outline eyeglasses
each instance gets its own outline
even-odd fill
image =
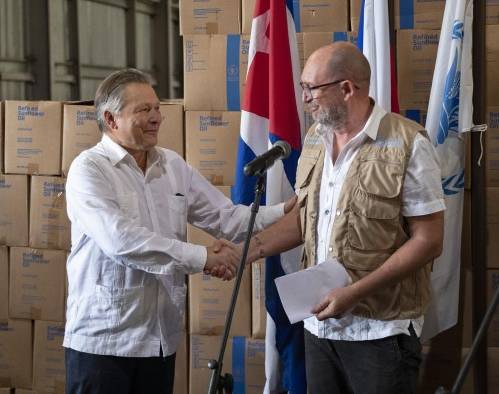
[[[342,80],[338,80],[326,83],[313,86],[310,86],[302,82],[300,82],[300,86],[302,87],[304,96],[307,97],[311,97],[309,98],[313,99],[317,98],[312,95],[312,91],[322,88],[335,85],[341,83],[345,81],[347,81],[347,79],[340,79]],[[359,89],[359,87],[355,84],[353,85],[355,89]]]

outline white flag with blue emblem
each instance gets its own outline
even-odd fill
[[[472,34],[473,0],[448,0],[446,3],[431,92],[426,124],[426,128],[438,154],[442,173],[442,183],[446,202],[444,246],[442,254],[434,263],[431,281],[432,285],[432,301],[426,314],[423,332],[423,339],[427,339],[455,325],[458,318],[460,263],[463,202],[464,193],[465,140],[462,133],[472,130],[472,99],[473,91],[472,68]]]

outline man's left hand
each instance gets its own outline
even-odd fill
[[[351,285],[344,287],[335,289],[329,292],[319,304],[315,306],[311,312],[315,314],[318,320],[322,321],[328,318],[341,318],[346,313],[355,307],[355,306],[359,301],[356,297]]]

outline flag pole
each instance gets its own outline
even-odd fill
[[[471,133],[471,213],[471,238],[473,273],[473,334],[476,336],[485,313],[486,307],[486,264],[487,258],[485,246],[486,209],[485,202],[485,169],[483,163],[479,166],[478,161],[481,154],[481,133]],[[486,56],[485,41],[485,0],[474,0],[473,30],[473,104],[474,112],[473,116],[474,124],[485,124],[485,90],[485,60]],[[478,347],[474,367],[474,384],[475,392],[487,394],[487,342],[485,338]]]

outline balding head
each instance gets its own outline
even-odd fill
[[[369,62],[359,49],[351,43],[345,42],[336,42],[320,48],[310,56],[305,65],[304,74],[314,74],[315,78],[322,82],[332,80],[340,80],[345,79],[350,80],[363,91],[369,90],[370,72]]]

